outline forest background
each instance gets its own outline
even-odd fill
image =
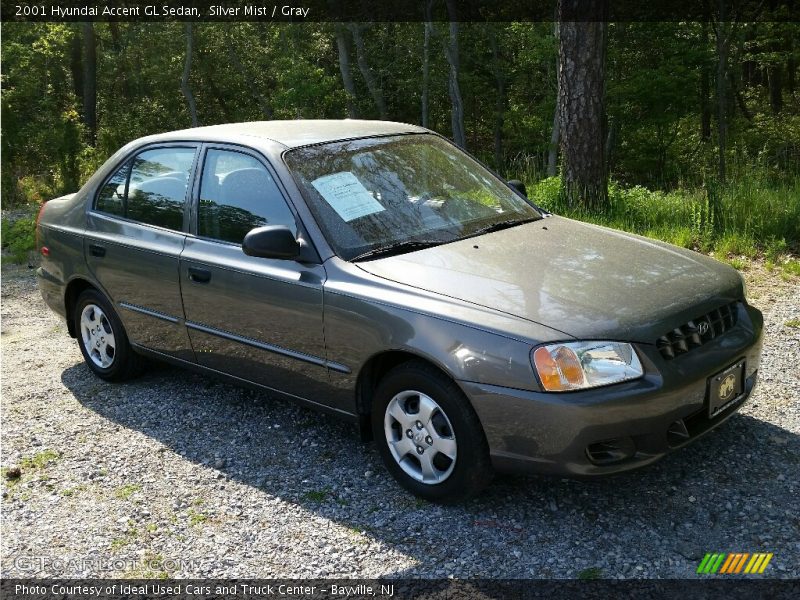
[[[105,159],[130,140],[147,134],[201,125],[253,120],[311,118],[371,118],[422,124],[451,138],[506,178],[523,180],[533,201],[551,211],[661,239],[713,255],[742,269],[755,257],[789,277],[800,274],[800,263],[794,257],[800,249],[800,22],[735,22],[711,18],[703,21],[656,23],[487,22],[347,23],[114,23],[2,23],[2,162],[3,246],[11,260],[23,261],[34,243],[35,214],[43,200],[77,190]]]

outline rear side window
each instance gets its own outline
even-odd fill
[[[233,151],[211,149],[207,152],[201,182],[198,215],[198,235],[209,238],[240,244],[247,233],[253,228],[266,225],[285,225],[296,231],[295,219],[270,173],[258,160],[249,155]]]
[[[96,202],[95,209],[102,212],[122,217],[125,217],[125,200],[126,188],[131,162],[128,161],[104,184],[99,193]]]
[[[125,163],[104,185],[97,197],[96,210],[148,224],[179,231],[183,229],[183,214],[190,173],[195,154],[195,148],[180,148],[170,147],[144,151]]]

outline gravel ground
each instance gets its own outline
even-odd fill
[[[776,553],[765,575],[800,577],[800,368],[800,327],[800,281],[786,282],[755,265],[748,271],[751,301],[766,312],[766,336],[760,382],[750,402],[723,427],[644,471],[588,483],[546,478],[499,477],[485,494],[461,507],[440,507],[413,498],[388,478],[372,444],[360,444],[353,427],[288,403],[166,366],[158,366],[132,384],[108,384],[91,375],[66,328],[42,303],[31,270],[4,267],[2,287],[2,467],[22,467],[20,480],[2,480],[2,577],[22,576],[331,577],[492,577],[497,578],[642,577],[691,578],[705,551]]]

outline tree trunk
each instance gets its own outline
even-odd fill
[[[357,113],[355,104],[356,94],[350,66],[349,54],[343,26],[337,23],[336,28],[336,39],[338,51],[339,65],[341,75],[347,98],[347,112],[349,118],[357,118]]]
[[[591,210],[602,210],[608,204],[607,172],[604,148],[605,132],[605,62],[607,35],[607,27],[604,21],[604,0],[593,0],[587,5],[586,0],[559,0],[559,120],[561,132],[562,172],[562,193],[569,206],[579,206]],[[563,21],[563,14],[577,14],[579,3],[582,11],[594,11],[599,20],[582,22]]]
[[[449,78],[448,85],[451,104],[451,122],[453,139],[458,146],[466,149],[463,102],[458,79],[460,67],[458,41],[459,24],[456,20],[456,9],[454,0],[446,0],[447,12],[451,20],[449,25],[450,33],[449,42],[446,48],[446,54],[449,66]]]
[[[736,84],[735,78],[733,72],[729,71],[728,75],[729,83],[729,87],[736,102],[736,106],[738,106],[743,116],[749,121],[753,121],[753,116],[750,111],[740,90]]]
[[[556,81],[556,101],[554,109],[550,143],[548,154],[548,160],[547,173],[548,177],[554,177],[557,173],[557,162],[560,137],[559,110],[559,87],[558,83],[559,61],[556,57],[555,67]],[[554,25],[554,37],[558,45],[559,34],[558,21]]]
[[[247,89],[249,89],[261,112],[266,119],[273,119],[273,112],[266,99],[255,84],[254,81],[241,61],[234,46],[233,38],[229,27],[226,31],[226,40],[227,52],[230,60],[235,69],[243,80]]]
[[[70,67],[72,78],[75,97],[82,105],[83,99],[83,62],[82,57],[83,51],[82,28],[78,27],[75,31],[71,44],[70,51]]]
[[[361,24],[351,23],[350,28],[354,41],[356,49],[357,62],[360,71],[366,83],[368,89],[378,110],[381,119],[386,119],[387,113],[382,91],[368,63],[366,52],[361,34]]]
[[[700,70],[700,94],[701,140],[708,141],[711,139],[711,109],[709,97],[710,93],[710,77],[709,66],[704,53],[703,55]],[[701,40],[701,48],[705,54],[709,42],[708,29],[708,23],[704,21],[702,25]]]
[[[192,94],[189,82],[189,78],[191,71],[193,48],[193,38],[192,23],[186,23],[185,30],[187,42],[184,68],[181,80],[181,90],[187,102],[191,118],[192,127],[198,126],[197,114],[195,100]]]
[[[429,101],[430,67],[430,45],[433,34],[432,11],[432,6],[433,0],[427,0],[425,11],[424,36],[422,76],[423,74],[422,88],[421,125],[426,128],[429,126]]]
[[[619,125],[619,121],[613,116],[608,118],[607,134],[604,149],[606,167],[607,173],[611,172]]]
[[[716,34],[717,66],[716,73],[717,117],[718,141],[718,177],[720,184],[724,184],[726,180],[726,158],[728,121],[727,116],[728,99],[727,88],[727,69],[728,55],[732,33],[732,25],[726,22],[727,16],[726,0],[719,0],[718,5],[719,12],[717,26],[715,30]]]
[[[775,64],[768,69],[770,105],[774,114],[780,113],[783,107],[782,86],[783,88],[782,73],[782,68],[780,64]]]
[[[83,49],[83,119],[89,134],[90,145],[94,146],[96,141],[96,132],[97,128],[96,113],[96,39],[92,22],[87,22],[82,24]]]
[[[130,66],[124,52],[124,48],[121,42],[121,38],[118,22],[110,21],[108,24],[112,45],[115,55],[114,59],[115,63],[115,76],[119,82],[119,93],[126,98],[132,95],[129,79],[129,74],[133,71]]]
[[[559,108],[558,103],[558,95],[557,97],[557,103],[553,115],[553,119],[550,143],[548,154],[548,160],[547,173],[548,177],[553,177],[557,175],[557,159],[560,140]]]
[[[500,169],[504,163],[503,132],[505,111],[507,102],[506,81],[502,66],[502,60],[494,24],[489,24],[490,29],[489,36],[489,40],[492,51],[493,61],[492,69],[495,79],[497,90],[494,124],[494,143],[495,165],[496,169]]]

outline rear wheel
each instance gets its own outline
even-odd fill
[[[460,502],[480,492],[491,480],[493,474],[487,445],[481,425],[469,402],[454,382],[426,363],[412,361],[399,366],[387,374],[380,383],[376,391],[372,416],[373,434],[387,469],[408,490],[428,500],[445,503]]]
[[[88,289],[80,295],[75,305],[74,316],[75,329],[80,349],[89,368],[101,378],[112,381],[119,381],[139,375],[144,359],[136,354],[131,347],[122,323],[105,297],[95,289]]]

